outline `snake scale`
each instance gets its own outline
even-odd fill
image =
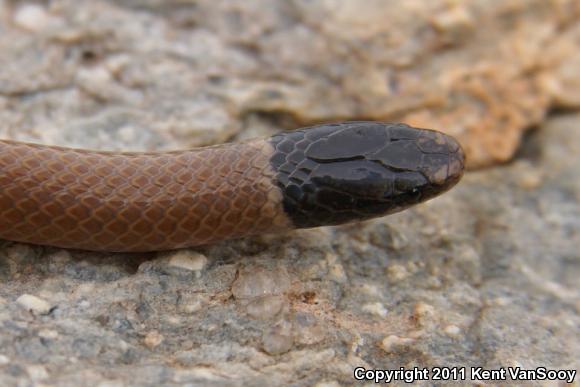
[[[316,126],[279,134],[268,138],[181,151],[137,153],[91,151],[0,140],[0,238],[27,243],[96,251],[133,252],[176,249],[251,235],[359,221],[392,213],[429,199],[449,189],[460,180],[464,167],[464,154],[456,139],[439,132],[396,124],[373,122],[346,122]]]

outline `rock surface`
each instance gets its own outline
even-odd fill
[[[352,384],[354,367],[388,369],[443,366],[580,368],[580,285],[580,115],[573,110],[580,108],[580,4],[576,1],[405,1],[386,8],[383,1],[202,1],[160,0],[17,2],[0,0],[0,137],[82,147],[132,150],[181,148],[261,135],[315,122],[348,119],[403,120],[412,124],[444,130],[462,140],[473,168],[513,161],[467,174],[461,184],[446,195],[401,214],[361,224],[245,239],[179,252],[156,254],[104,254],[58,250],[3,241],[0,247],[0,385],[258,385],[285,384],[330,386]],[[522,137],[533,124],[538,129]]]
[[[580,3],[576,0],[478,0],[463,2],[411,0],[388,6],[378,0],[361,2],[357,0],[280,1],[250,0],[240,3],[223,0],[155,0],[95,1],[61,0],[48,3],[1,1],[0,6],[0,134],[10,137],[97,148],[148,149],[172,148],[221,142],[234,136],[249,136],[285,127],[346,119],[367,119],[397,121],[439,129],[458,137],[466,148],[470,167],[479,167],[510,159],[517,148],[523,131],[541,121],[550,108],[580,108],[580,86],[576,71],[580,65]],[[267,121],[264,129],[254,121]]]

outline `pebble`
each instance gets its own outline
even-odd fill
[[[197,312],[201,310],[208,302],[208,298],[206,295],[196,294],[181,294],[178,300],[177,307],[178,305],[178,310],[182,313],[192,314]]]
[[[38,336],[45,339],[49,339],[53,340],[58,338],[59,337],[59,333],[57,331],[48,329],[43,329],[38,332]]]
[[[454,7],[450,7],[446,10],[438,14],[433,16],[432,21],[434,27],[439,31],[464,32],[473,28],[475,21],[470,13],[465,8],[458,6]]]
[[[163,342],[164,338],[163,334],[162,336],[158,331],[152,331],[148,333],[147,333],[144,339],[144,344],[150,349],[152,349],[156,347]]]
[[[33,381],[38,381],[43,380],[49,377],[49,376],[48,372],[44,366],[40,365],[31,365],[26,367],[27,372],[30,377]]]
[[[404,280],[408,278],[410,274],[406,267],[400,264],[391,264],[387,269],[386,273],[390,282],[394,284]]]
[[[287,291],[290,286],[290,278],[285,269],[280,269],[271,271],[259,268],[256,268],[243,273],[237,278],[232,287],[232,293],[236,299],[248,299],[265,296],[266,295],[278,295]]]
[[[99,382],[101,383],[97,384],[97,387],[123,387],[126,385],[122,382],[120,381],[110,380],[106,380],[108,381]]]
[[[20,27],[26,29],[30,31],[38,31],[44,28],[49,22],[50,17],[47,13],[45,8],[37,4],[25,4],[18,8],[14,15],[14,23]]]
[[[272,295],[268,295],[254,299],[246,306],[246,310],[248,314],[252,317],[256,319],[260,319],[264,320],[269,319],[277,315],[281,311],[284,304],[284,299],[280,296]]]
[[[341,385],[336,381],[322,381],[315,384],[315,387],[340,387]]]
[[[338,257],[334,254],[329,253],[325,256],[328,263],[329,272],[328,273],[328,279],[332,280],[338,283],[346,283],[348,279],[346,273],[342,264],[338,261]]]
[[[292,348],[293,342],[293,338],[282,334],[274,333],[266,333],[263,337],[263,348],[268,354],[272,355],[276,355],[281,354],[287,352]]]
[[[360,292],[369,297],[379,297],[383,294],[380,288],[373,284],[371,284],[365,283],[360,286]]]
[[[289,351],[292,347],[294,343],[294,339],[292,335],[292,328],[290,323],[286,322],[282,322],[274,327],[269,331],[264,333],[262,338],[262,342],[264,351],[271,355],[276,355],[284,353]]]
[[[459,336],[460,332],[461,334],[461,330],[458,326],[451,324],[452,325],[447,325],[444,329],[445,334],[446,334],[453,337]]]
[[[168,266],[189,271],[196,272],[200,272],[206,267],[208,262],[208,258],[204,255],[193,251],[184,250],[176,253],[172,256],[169,260]]]
[[[381,317],[385,318],[388,312],[387,310],[382,303],[376,302],[374,303],[368,303],[364,305],[363,304],[362,310],[365,312]]]
[[[394,335],[390,335],[382,340],[381,344],[381,348],[387,352],[393,352],[396,348],[401,347],[406,347],[414,343],[416,339],[405,337],[401,337]]]
[[[34,313],[43,315],[49,313],[51,309],[51,305],[46,301],[42,299],[32,295],[28,294],[23,294],[15,301],[30,311]]]
[[[421,324],[424,324],[432,321],[435,314],[435,308],[431,305],[424,302],[417,302],[414,307],[414,315]]]

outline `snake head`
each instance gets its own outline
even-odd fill
[[[271,162],[277,173],[277,184],[282,191],[285,212],[297,227],[309,227],[338,224],[381,216],[400,211],[408,207],[435,197],[453,187],[461,179],[464,168],[464,154],[458,142],[452,137],[432,130],[412,128],[406,125],[374,122],[347,122],[339,124],[323,125],[274,136],[271,140],[275,149]]]

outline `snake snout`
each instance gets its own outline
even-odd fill
[[[420,130],[422,132],[416,142],[416,144],[422,154],[420,164],[417,170],[421,171],[431,184],[437,188],[437,193],[443,192],[454,186],[461,178],[463,174],[465,161],[465,156],[462,148],[458,141],[451,136],[442,133],[429,130]]]
[[[385,184],[386,188],[382,195],[382,201],[390,205],[386,212],[396,212],[415,204],[432,198],[446,191],[455,185],[463,175],[465,156],[459,143],[451,136],[432,130],[414,128],[404,125],[398,125],[388,128],[388,141],[379,149],[367,155],[366,159],[382,166],[386,170],[392,172],[389,176],[393,184]]]

